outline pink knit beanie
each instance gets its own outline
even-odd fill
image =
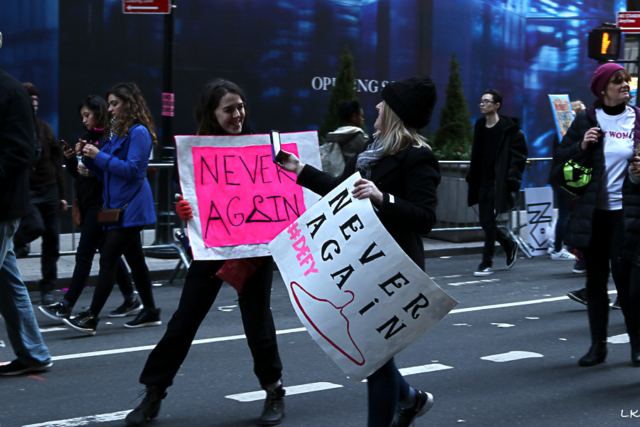
[[[595,70],[590,86],[590,89],[596,97],[600,98],[602,92],[605,88],[609,80],[614,73],[619,70],[624,69],[624,67],[619,64],[615,63],[607,63],[602,65]]]

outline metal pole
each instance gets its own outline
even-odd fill
[[[164,163],[172,163],[174,159],[174,137],[172,127],[173,123],[175,99],[173,89],[174,37],[175,7],[172,3],[170,13],[164,16],[164,47],[163,70],[162,117],[162,140],[159,152],[161,157],[160,161]],[[155,239],[152,246],[161,246],[156,249],[145,250],[145,254],[150,257],[174,259],[180,257],[176,249],[165,246],[175,244],[173,233],[175,219],[170,194],[172,186],[171,178],[172,170],[163,171],[159,170],[157,179],[159,190],[157,194],[158,214]]]

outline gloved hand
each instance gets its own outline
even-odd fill
[[[183,199],[182,195],[178,196],[178,201],[176,205],[176,212],[181,219],[186,222],[193,217],[192,213],[192,209],[189,202]]]

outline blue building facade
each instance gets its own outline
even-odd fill
[[[176,15],[174,91],[176,95],[175,134],[193,134],[196,128],[192,110],[205,83],[218,76],[237,82],[245,89],[249,102],[251,123],[257,133],[275,129],[285,132],[316,129],[323,118],[342,49],[348,44],[355,58],[360,100],[364,103],[367,126],[371,130],[383,83],[424,73],[432,75],[439,85],[439,108],[444,101],[451,55],[454,51],[461,66],[465,94],[474,119],[480,117],[476,104],[485,88],[498,88],[504,95],[503,114],[521,118],[532,158],[551,156],[554,128],[547,93],[566,93],[588,105],[594,100],[587,87],[597,62],[587,58],[587,32],[602,22],[615,22],[615,13],[626,9],[626,0],[217,0],[174,0]],[[82,132],[77,107],[86,94],[102,94],[118,81],[136,81],[140,86],[160,127],[162,75],[163,15],[123,15],[121,0],[5,0],[0,3],[0,30],[4,34],[5,46],[0,52],[0,65],[21,80],[34,82],[41,92],[40,116],[52,124],[59,137],[72,140]],[[543,170],[527,176],[527,185],[546,185]],[[429,129],[434,132],[438,123],[438,108]]]

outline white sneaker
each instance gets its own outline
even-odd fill
[[[552,251],[550,255],[551,256],[551,260],[568,261],[576,261],[575,255],[572,254],[564,249],[562,249],[562,250],[558,252]]]

